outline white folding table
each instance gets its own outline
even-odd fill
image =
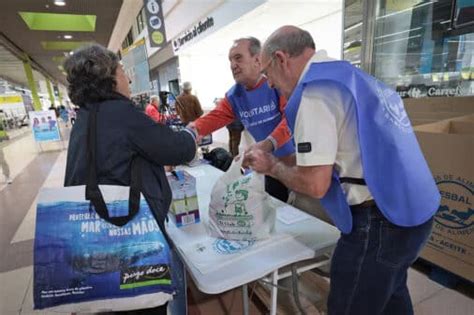
[[[339,231],[334,227],[310,215],[308,219],[291,224],[285,224],[277,220],[275,233],[291,235],[278,242],[268,242],[254,250],[250,248],[241,255],[236,255],[221,266],[217,265],[209,272],[203,273],[195,266],[190,258],[179,251],[187,270],[200,291],[209,294],[218,294],[243,285],[244,301],[244,311],[248,312],[247,284],[270,274],[273,286],[271,292],[272,296],[271,315],[276,314],[277,286],[278,279],[288,276],[279,274],[278,270],[282,267],[330,253],[333,249],[339,237]],[[208,208],[212,187],[222,173],[221,171],[209,165],[203,164],[190,168],[190,167],[183,168],[196,178],[198,199],[201,219],[200,223],[194,224],[179,228],[170,222],[167,231],[178,249],[183,246],[209,237],[206,227],[208,220]],[[277,207],[288,205],[275,199],[274,201]],[[329,258],[325,262],[310,266],[309,269],[329,262]],[[299,271],[309,270],[308,268]]]

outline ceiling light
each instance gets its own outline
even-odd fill
[[[70,32],[94,32],[96,24],[97,16],[95,15],[86,15],[70,14],[54,13],[34,12],[20,11],[18,13],[26,24],[30,30],[54,31],[63,32],[67,34]]]
[[[72,35],[64,35],[64,39],[72,39]]]
[[[44,50],[54,50],[71,51],[76,49],[87,44],[89,44],[89,42],[79,41],[72,41],[70,40],[66,41],[42,41],[40,42]]]
[[[65,6],[66,4],[65,0],[55,0],[54,3],[56,6]]]

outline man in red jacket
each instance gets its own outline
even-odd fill
[[[252,136],[257,143],[252,145],[266,152],[271,152],[276,156],[284,158],[294,153],[294,148],[284,115],[284,107],[286,103],[286,99],[280,95],[278,91],[269,85],[266,78],[261,72],[260,50],[261,46],[259,40],[253,37],[236,39],[229,52],[230,67],[235,83],[212,111],[192,122],[187,126],[195,129],[199,135],[203,136],[211,133],[231,123],[236,119],[240,120],[245,128]],[[266,191],[274,197],[286,202],[288,197],[288,189],[276,179],[267,176],[265,181]]]
[[[160,115],[159,108],[160,104],[159,97],[156,95],[152,95],[150,98],[150,102],[151,103],[146,106],[145,111],[146,115],[148,116],[155,121],[155,122],[164,124],[165,120],[165,115],[161,114]]]

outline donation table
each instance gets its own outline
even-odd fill
[[[272,202],[277,212],[277,218],[274,236],[267,240],[256,242],[238,242],[222,240],[210,237],[206,228],[208,221],[208,208],[213,185],[223,172],[209,165],[203,164],[191,168],[186,166],[185,170],[196,178],[198,199],[201,218],[201,222],[178,228],[170,222],[167,230],[172,240],[175,244],[187,270],[200,291],[210,294],[217,294],[243,285],[244,299],[244,312],[248,311],[247,284],[271,274],[272,285],[272,296],[271,315],[276,314],[277,283],[283,276],[277,272],[282,267],[330,253],[334,248],[339,236],[339,231],[334,227],[287,204],[273,198]],[[326,261],[307,267],[302,271],[329,263],[329,257]],[[284,217],[289,218],[288,213],[292,216],[288,221],[280,220]]]

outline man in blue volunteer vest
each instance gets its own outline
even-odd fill
[[[230,67],[236,84],[232,86],[223,98],[212,111],[189,124],[188,127],[195,128],[200,135],[207,135],[231,123],[236,119],[240,120],[245,128],[253,137],[257,143],[253,145],[267,152],[271,152],[278,157],[285,157],[294,153],[294,148],[284,115],[284,108],[286,101],[277,91],[269,86],[266,78],[260,74],[260,55],[261,45],[259,40],[253,37],[236,39],[229,52]],[[267,193],[283,201],[288,200],[288,189],[278,181],[266,175],[265,185]]]
[[[331,285],[328,303],[328,314],[414,314],[407,286],[407,270],[417,257],[426,242],[431,230],[433,216],[439,206],[440,196],[417,142],[401,100],[396,93],[379,81],[344,61],[334,61],[325,59],[315,52],[315,45],[310,33],[293,26],[284,26],[273,33],[265,43],[262,53],[262,73],[268,77],[270,85],[277,88],[289,100],[285,110],[289,128],[293,133],[296,150],[293,164],[286,163],[256,148],[246,151],[245,159],[254,170],[280,179],[290,189],[320,199],[329,216],[342,233],[334,253],[331,268]]]

